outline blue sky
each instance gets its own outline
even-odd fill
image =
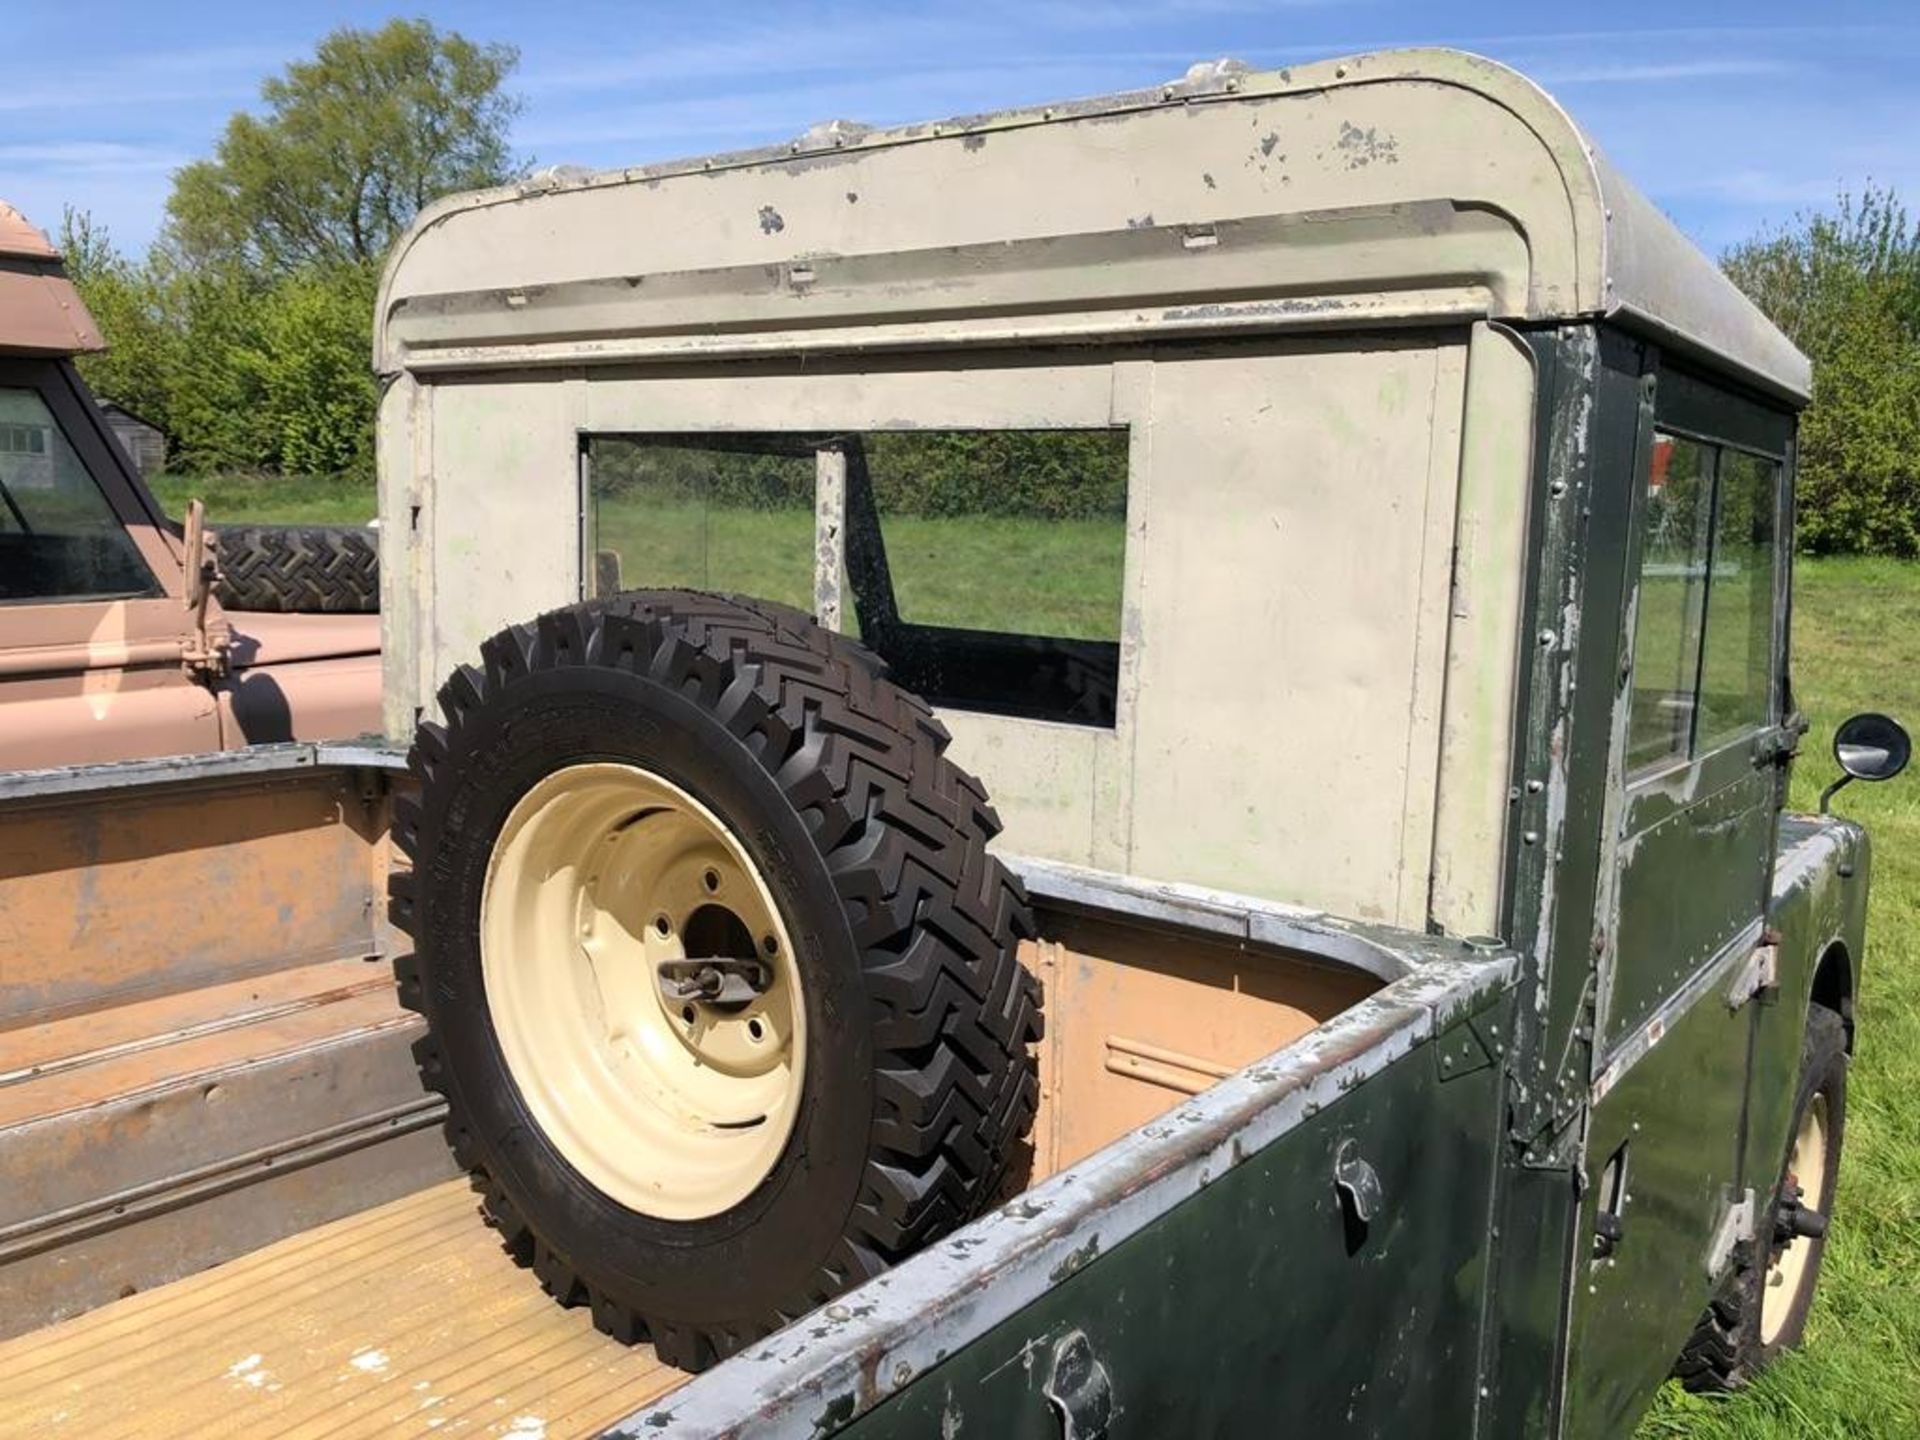
[[[1772,1],[1544,6],[1503,0],[1447,5],[1388,0],[975,0],[937,5],[737,0],[700,4],[605,0],[410,5],[299,0],[176,0],[175,4],[0,0],[12,63],[0,92],[0,193],[52,229],[65,203],[91,210],[125,249],[143,248],[159,226],[172,169],[209,152],[229,113],[256,105],[258,83],[333,27],[419,13],[477,39],[510,41],[522,54],[512,85],[525,99],[515,144],[538,164],[622,165],[770,142],[835,116],[883,124],[1129,88],[1178,76],[1192,60],[1232,54],[1262,67],[1403,44],[1455,44],[1514,64],[1545,84],[1591,131],[1620,168],[1711,252],[1869,180],[1893,185],[1920,210],[1920,4],[1913,0],[1807,5]]]

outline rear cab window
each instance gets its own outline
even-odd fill
[[[1111,729],[1116,722],[1126,519],[1128,431],[1120,427],[1082,430],[974,430],[727,435],[593,436],[585,440],[585,589],[590,596],[643,587],[692,587],[778,601],[811,612],[881,654],[896,681],[941,706]]]

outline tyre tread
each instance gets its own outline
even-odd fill
[[[1021,883],[986,848],[1001,826],[979,782],[945,757],[949,734],[920,699],[890,684],[873,653],[786,607],[701,592],[639,591],[570,606],[498,633],[481,647],[482,666],[457,669],[439,692],[444,724],[423,725],[408,761],[423,790],[442,778],[467,720],[533,671],[580,665],[633,669],[692,697],[750,749],[812,830],[852,926],[869,989],[876,1061],[876,1102],[864,1179],[839,1246],[819,1267],[808,1294],[785,1297],[765,1315],[705,1330],[638,1313],[538,1237],[537,1221],[521,1215],[472,1145],[430,1034],[416,1049],[422,1079],[449,1100],[448,1134],[506,1248],[563,1304],[587,1303],[596,1327],[628,1343],[647,1336],[671,1364],[697,1370],[909,1255],[996,1202],[1038,1105],[1038,1080],[1032,1049],[1043,1033],[1039,989],[1014,950],[1034,929]],[[420,941],[420,865],[431,847],[418,803],[396,811],[394,838],[413,869],[395,871],[388,889],[391,921]],[[402,1003],[431,1017],[420,963],[410,954],[394,961]]]

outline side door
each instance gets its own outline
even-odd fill
[[[1751,1012],[1739,989],[1761,939],[1777,816],[1774,758],[1784,690],[1777,661],[1785,597],[1781,551],[1791,419],[1670,364],[1656,376],[1652,412],[1644,415],[1628,537],[1630,670],[1617,723],[1612,892],[1602,889],[1595,932],[1601,943],[1592,1010],[1595,1040],[1580,1246],[1573,1263],[1565,1433],[1584,1437],[1623,1433],[1664,1377],[1751,1227],[1753,1179],[1741,1173]]]
[[[179,553],[122,470],[122,464],[71,369],[60,362],[0,358],[0,768],[26,768],[218,749],[221,735],[215,698],[184,667],[194,622],[184,604]]]

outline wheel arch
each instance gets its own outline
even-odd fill
[[[1816,965],[1809,994],[1809,1004],[1830,1010],[1839,1015],[1844,1025],[1848,1052],[1852,1053],[1854,1041],[1854,970],[1852,958],[1844,941],[1834,937],[1824,948]]]

